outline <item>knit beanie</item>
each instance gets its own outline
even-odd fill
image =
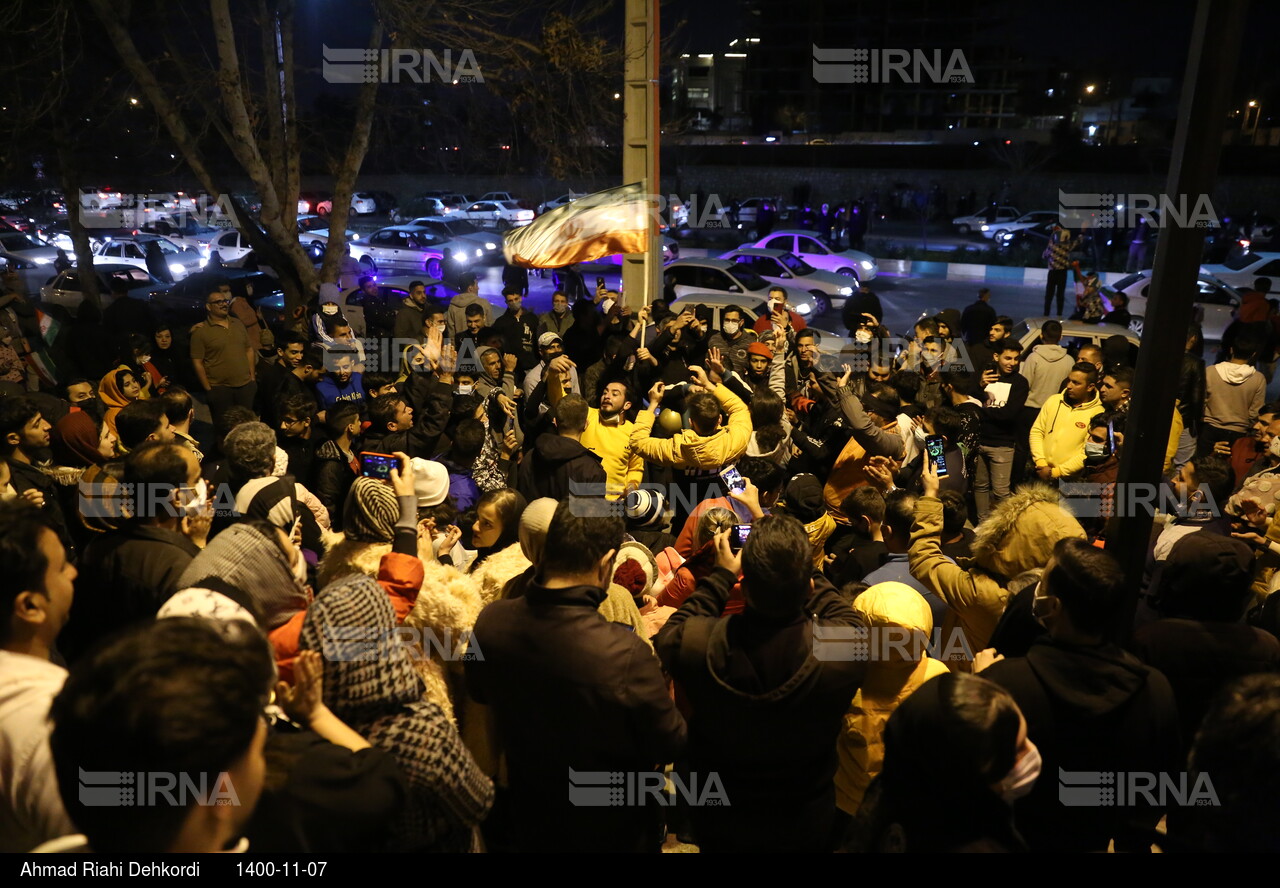
[[[767,345],[757,341],[747,346],[747,355],[758,355],[770,360],[774,357],[772,349]]]
[[[348,494],[343,511],[344,522],[343,527],[347,539],[363,542],[391,542],[394,537],[394,527],[400,516],[400,510],[394,491],[381,480],[369,477],[360,477],[355,480]]]
[[[441,463],[415,456],[411,460],[418,508],[427,508],[437,506],[444,502],[449,493],[449,474],[447,468]]]
[[[661,526],[665,515],[665,499],[659,491],[641,488],[627,492],[624,503],[624,513],[627,523],[633,527],[644,528]]]
[[[518,533],[518,538],[522,552],[527,560],[536,567],[541,560],[544,552],[550,524],[559,502],[552,498],[539,498],[528,504],[521,515]]]
[[[341,291],[336,283],[326,282],[320,285],[319,289],[318,300],[320,304],[331,303],[339,304]]]

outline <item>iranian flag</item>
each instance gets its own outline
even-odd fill
[[[645,252],[648,248],[648,237],[657,230],[653,223],[652,206],[638,183],[594,193],[547,212],[527,226],[507,234],[504,247],[505,259],[512,264],[530,268],[560,268],[578,263],[595,261],[608,255]]]
[[[52,345],[56,339],[61,327],[60,323],[52,316],[42,311],[37,310],[36,313],[40,331],[45,342]]]

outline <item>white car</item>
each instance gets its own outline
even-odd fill
[[[510,192],[502,191],[491,191],[480,196],[476,201],[487,201],[504,202],[506,201],[517,202],[521,199]]]
[[[350,254],[370,273],[392,271],[408,274],[424,273],[432,278],[441,279],[449,272],[468,267],[476,260],[475,250],[468,247],[459,249],[455,242],[441,237],[424,228],[411,225],[389,226],[350,242]]]
[[[1041,329],[1048,320],[1057,320],[1062,326],[1062,338],[1059,345],[1077,354],[1079,348],[1088,345],[1099,347],[1111,336],[1123,335],[1129,343],[1129,366],[1135,366],[1138,348],[1141,342],[1139,333],[1117,325],[1087,323],[1083,321],[1044,317],[1033,317],[1016,324],[1009,336],[1022,344],[1022,360],[1026,360],[1035,346],[1042,343]]]
[[[821,315],[832,307],[841,308],[854,291],[854,283],[846,276],[814,268],[792,254],[783,251],[758,248],[746,248],[726,252],[719,257],[751,269],[768,283],[804,288],[815,298],[815,315]]]
[[[687,305],[697,306],[704,305],[711,309],[710,329],[718,331],[721,327],[723,311],[730,306],[741,309],[745,316],[745,326],[750,330],[760,316],[768,311],[767,298],[751,294],[745,297],[737,294],[707,292],[686,295],[671,302],[668,307],[677,314]],[[816,327],[806,322],[806,329],[818,334],[815,340],[820,351],[825,355],[839,356],[844,349],[850,347],[852,343],[848,336]]]
[[[57,247],[51,246],[21,232],[8,230],[0,230],[0,251],[40,265],[52,265],[57,256]]]
[[[127,264],[147,270],[146,252],[150,243],[156,243],[162,252],[167,266],[175,281],[181,280],[203,268],[208,260],[196,249],[184,249],[166,238],[152,234],[139,234],[131,236],[105,238],[94,250],[95,255],[109,262]]]
[[[759,212],[763,205],[767,204],[771,205],[776,213],[782,203],[775,198],[756,196],[739,201],[737,215],[737,229],[749,232],[754,231],[759,216]],[[719,217],[722,227],[729,228],[731,222],[727,207],[720,210]],[[699,213],[703,209],[699,207]]]
[[[1198,291],[1195,300],[1195,322],[1200,323],[1205,341],[1221,342],[1223,334],[1233,320],[1242,298],[1240,291],[1211,275],[1200,273],[1197,282]],[[1149,269],[1125,277],[1112,286],[1103,287],[1103,292],[1109,295],[1116,292],[1124,293],[1129,299],[1128,310],[1132,316],[1129,328],[1140,336],[1143,332],[1151,274]]]
[[[190,248],[198,251],[208,259],[210,242],[218,235],[228,230],[226,226],[210,226],[202,225],[188,219],[181,224],[172,219],[159,219],[140,229],[148,233],[161,235],[182,248]]]
[[[570,192],[539,204],[536,214],[540,215],[548,211],[565,205],[585,196],[587,196],[583,193]]]
[[[237,229],[228,229],[222,231],[208,242],[208,258],[212,259],[214,253],[218,254],[223,265],[234,265],[242,260],[251,252],[252,248],[247,239]]]
[[[374,214],[377,210],[377,202],[373,195],[366,192],[353,192],[351,200],[351,211],[356,214],[365,215]]]
[[[1269,277],[1273,283],[1273,292],[1280,288],[1280,252],[1246,252],[1240,255],[1227,259],[1223,264],[1202,265],[1199,271],[1210,275],[1227,284],[1240,289],[1252,288],[1257,277]]]
[[[99,209],[121,206],[123,199],[121,194],[113,189],[85,186],[80,188],[80,202],[82,207],[86,209]]]
[[[987,239],[997,239],[997,243],[1007,233],[1029,229],[1042,223],[1058,221],[1060,214],[1056,211],[1035,211],[1027,213],[1011,221],[999,221],[988,223],[984,221],[979,224],[978,229],[982,236]]]
[[[988,214],[986,210],[973,214],[952,218],[952,224],[960,235],[967,234],[980,229],[983,224],[1002,223],[1012,223],[1023,215],[1018,208],[1010,206],[998,206],[992,219],[988,222]]]
[[[766,301],[771,285],[745,266],[722,259],[680,259],[669,264],[663,268],[664,296],[669,303],[684,297],[713,295],[726,302],[732,302],[731,296],[753,297]],[[816,316],[815,298],[807,291],[793,286],[784,286],[788,302],[796,313],[806,319]]]
[[[297,226],[300,244],[314,252],[322,254],[326,248],[330,235],[329,222],[327,218],[314,215],[305,215],[297,217]],[[357,232],[347,229],[345,233],[346,240],[350,242],[359,236]]]
[[[802,230],[784,230],[776,231],[753,243],[742,244],[741,248],[756,247],[789,252],[816,268],[854,278],[857,282],[869,282],[878,276],[878,265],[870,254],[850,249],[835,251],[820,241],[815,232]]]
[[[530,224],[534,218],[534,211],[520,208],[515,201],[482,201],[474,203],[459,211],[458,215],[473,222],[482,228],[504,231]]]
[[[437,216],[423,216],[412,220],[412,225],[425,229],[447,240],[470,242],[474,250],[484,251],[476,254],[477,258],[492,258],[501,256],[502,237],[483,231],[470,221],[454,216],[447,217]]]
[[[97,275],[101,302],[104,309],[113,301],[110,291],[111,282],[118,279],[126,281],[131,298],[149,301],[166,290],[168,285],[155,278],[145,270],[129,264],[109,263],[93,265],[93,272]],[[81,269],[74,268],[62,272],[50,279],[40,291],[41,302],[47,305],[61,306],[73,316],[77,315],[84,297],[81,288]]]

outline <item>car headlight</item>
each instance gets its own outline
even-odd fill
[[[808,304],[801,304],[796,307],[797,313],[803,315],[809,315],[812,311],[812,306]]]
[[[984,224],[980,226],[980,230],[983,231],[987,231],[990,229],[990,225]]]
[[[479,249],[475,250],[475,255],[478,259],[479,258],[483,256],[483,250]]]
[[[496,249],[498,245],[492,242],[486,242],[485,247],[490,250]]]
[[[837,295],[845,297],[851,296],[853,291],[851,287],[840,287],[837,292]]]
[[[467,259],[466,255],[460,252],[452,254],[453,261],[460,263],[464,263]]]
[[[871,271],[876,267],[873,261],[864,260],[859,263],[863,269],[867,271]]]
[[[47,265],[51,264],[54,260],[50,258],[46,257],[39,257],[32,260],[38,265]]]
[[[185,272],[185,268],[182,264],[173,263],[168,265],[169,271],[174,274],[182,274]]]
[[[201,258],[199,261],[198,267],[203,269],[207,266],[208,262],[208,258]]]

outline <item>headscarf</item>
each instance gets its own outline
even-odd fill
[[[132,401],[122,393],[121,384],[125,374],[131,375],[137,378],[135,371],[126,365],[122,364],[103,376],[98,389],[99,397],[105,408],[104,421],[114,434],[116,430],[115,418],[120,410]]]
[[[425,687],[407,647],[396,633],[395,613],[388,596],[373,578],[351,574],[328,585],[307,612],[301,629],[300,650],[318,650],[325,660],[324,702],[335,714],[376,747],[392,753],[406,778],[411,793],[405,811],[394,826],[396,844],[404,850],[421,849],[465,851],[471,847],[471,829],[492,805],[493,787],[464,746],[456,729],[438,705],[423,699]]]
[[[536,566],[540,563],[545,549],[547,535],[552,518],[559,502],[553,498],[538,498],[527,505],[520,518],[518,537],[522,552],[527,560]]]
[[[87,467],[91,465],[102,465],[105,461],[98,448],[100,439],[99,429],[91,416],[83,411],[75,411],[68,414],[58,421],[54,427],[51,437],[51,447],[56,465],[72,467]]]
[[[298,612],[307,608],[309,599],[306,587],[294,578],[291,565],[275,540],[269,538],[256,528],[248,525],[235,524],[220,532],[191,562],[179,577],[177,585],[179,589],[199,586],[207,577],[219,577],[233,586],[248,591],[263,616],[263,628],[269,632],[284,624]]]

